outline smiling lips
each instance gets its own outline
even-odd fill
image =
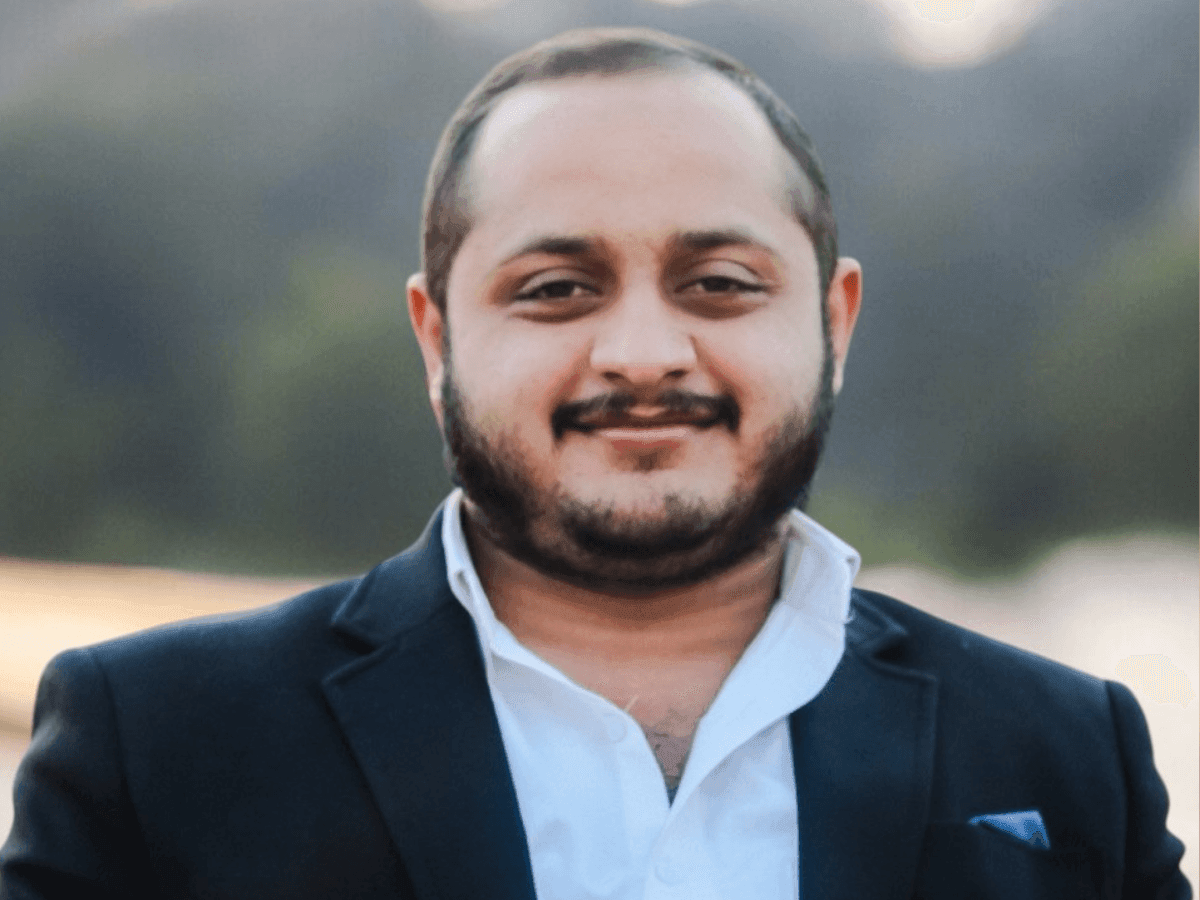
[[[675,435],[683,436],[719,424],[725,425],[732,434],[737,432],[740,412],[732,397],[705,395],[679,389],[669,389],[652,400],[640,399],[631,393],[613,393],[565,403],[556,408],[551,417],[551,423],[556,439],[561,439],[566,432],[575,431],[586,435],[601,432],[610,437],[623,436],[628,439],[647,440],[675,439]]]
[[[578,428],[586,433],[596,431],[649,432],[658,432],[664,429],[683,432],[688,426],[702,428],[715,424],[719,417],[709,413],[664,411],[648,415],[636,415],[629,411],[601,413],[589,416],[580,417],[576,424]]]
[[[634,450],[643,452],[650,450],[669,449],[677,446],[688,438],[694,429],[706,428],[716,423],[719,417],[711,415],[700,415],[666,411],[644,416],[632,415],[628,412],[604,414],[588,417],[579,422],[580,430],[587,434],[594,434],[609,441],[616,450]]]

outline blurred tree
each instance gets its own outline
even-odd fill
[[[240,567],[262,567],[264,558],[281,567],[352,571],[397,552],[421,530],[430,512],[451,488],[440,456],[440,440],[425,390],[419,353],[408,326],[403,287],[408,273],[394,262],[384,262],[346,246],[317,245],[293,259],[283,300],[241,334],[234,370],[230,426],[220,465],[229,475],[223,494],[226,524],[248,551]]]
[[[1064,295],[1020,363],[1021,399],[1007,439],[976,455],[972,502],[962,510],[962,523],[955,533],[961,555],[980,565],[1023,556],[1073,534],[1142,530],[1193,531],[1197,520],[1200,402],[1197,247],[1200,240],[1195,217],[1176,213],[1130,235],[1069,285],[1047,293]]]

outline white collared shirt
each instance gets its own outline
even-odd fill
[[[488,681],[527,836],[537,896],[543,900],[785,900],[799,895],[797,800],[787,716],[813,698],[827,682],[843,653],[851,587],[861,561],[855,550],[801,512],[791,512],[780,597],[699,723],[674,802],[669,804],[661,770],[637,721],[610,701],[578,685],[520,643],[495,616],[475,571],[461,526],[462,490],[455,490],[446,503],[442,531],[450,588],[472,617],[480,639]]]

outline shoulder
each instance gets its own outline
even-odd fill
[[[334,613],[362,579],[356,578],[322,586],[277,603],[242,611],[179,621],[123,636],[84,648],[104,664],[119,666],[130,662],[168,664],[180,654],[192,657],[199,655],[228,657],[234,654],[269,654],[298,643],[308,643],[327,629]]]
[[[887,595],[857,588],[853,591],[851,632],[857,620],[861,620],[859,632],[868,644],[873,636],[890,630],[894,639],[881,657],[896,664],[928,670],[940,676],[950,676],[964,680],[989,679],[1002,675],[1000,682],[1018,689],[1030,680],[1060,683],[1069,689],[1091,693],[1103,689],[1103,681],[1077,669],[952,623]]]
[[[968,718],[986,732],[988,724],[1007,729],[1014,735],[1028,731],[1035,721],[1041,734],[1091,727],[1097,737],[1113,738],[1113,703],[1125,699],[1126,691],[1118,685],[1031,652],[1004,643],[942,619],[886,595],[855,589],[848,643],[852,651],[869,658],[876,665],[920,672],[937,680],[939,709],[949,717]]]
[[[171,702],[195,702],[203,696],[230,695],[256,685],[303,681],[351,651],[330,627],[331,618],[362,579],[354,579],[323,586],[278,603],[233,614],[224,614],[177,622],[60,653],[47,666],[42,679],[42,693],[56,686],[84,682],[97,682],[120,704],[135,706],[152,698],[173,698]]]
[[[206,702],[244,692],[307,690],[333,671],[395,641],[397,637],[454,607],[446,576],[439,535],[440,509],[415,544],[361,576],[329,584],[276,604],[239,613],[207,617],[170,624],[61,654],[48,665],[44,681],[99,677],[123,704],[157,706],[167,697],[176,702]]]

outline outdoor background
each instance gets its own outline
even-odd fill
[[[428,159],[444,122],[469,87],[506,54],[570,26],[639,23],[711,43],[752,65],[795,110],[814,138],[830,179],[843,251],[864,263],[866,296],[811,513],[863,551],[866,583],[886,586],[910,602],[1133,686],[1147,711],[1176,806],[1172,827],[1196,842],[1198,304],[1198,7],[1194,0],[752,0],[662,3],[645,0],[0,0],[0,732],[0,775],[11,770],[27,731],[36,674],[55,650],[177,617],[279,599],[303,584],[364,569],[410,544],[449,487],[404,308],[403,280],[417,268],[418,210]]]

